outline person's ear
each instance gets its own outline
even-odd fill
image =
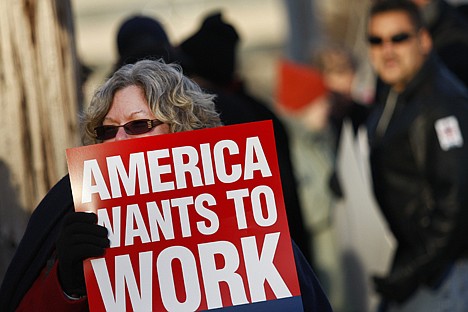
[[[432,38],[430,34],[427,29],[421,29],[419,33],[420,43],[421,48],[423,52],[425,55],[429,54],[433,47],[433,43]]]

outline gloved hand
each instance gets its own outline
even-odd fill
[[[108,237],[108,232],[105,227],[97,225],[97,215],[93,213],[77,212],[71,212],[65,216],[62,229],[57,242],[58,272],[59,281],[65,293],[71,296],[82,296],[86,295],[86,291],[83,268],[83,260],[93,257],[98,257],[104,255],[106,249],[110,244]]]
[[[381,277],[373,276],[373,280],[375,289],[382,297],[388,301],[393,301],[398,303],[402,303],[406,301],[416,290],[418,286],[418,282],[412,278],[408,276],[401,276],[391,275],[387,277]]]

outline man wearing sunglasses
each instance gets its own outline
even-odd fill
[[[367,28],[367,32],[370,60],[381,82],[377,91],[374,109],[368,120],[368,130],[370,149],[370,159],[375,197],[397,241],[397,246],[392,265],[386,277],[374,277],[375,289],[382,297],[381,311],[465,311],[468,306],[468,256],[468,146],[468,91],[440,61],[433,51],[431,38],[422,21],[420,13],[413,2],[405,0],[376,0],[371,8]]]

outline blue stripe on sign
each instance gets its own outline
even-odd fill
[[[282,312],[286,311],[290,312],[297,311],[303,311],[303,308],[301,296],[295,296],[281,299],[265,301],[257,303],[249,304],[234,306],[223,308],[207,310],[204,311],[208,311],[239,312],[276,312],[274,311]]]

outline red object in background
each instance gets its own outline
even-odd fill
[[[299,111],[316,99],[326,94],[327,89],[320,73],[312,67],[292,62],[292,61],[281,59],[278,64],[279,68],[277,87],[277,101],[280,106],[286,110],[291,111]]]

